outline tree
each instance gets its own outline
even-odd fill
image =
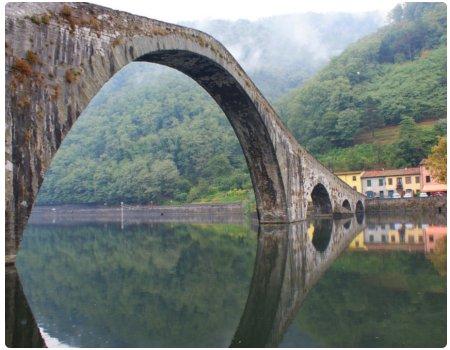
[[[446,137],[441,137],[438,142],[438,144],[433,147],[431,153],[425,162],[426,166],[429,168],[433,176],[437,181],[442,183],[446,183],[447,177],[447,144]]]
[[[398,142],[396,142],[396,166],[401,166],[408,165],[417,166],[423,158],[425,158],[427,154],[426,149],[421,132],[414,121],[411,117],[404,117],[400,124],[400,137]]]
[[[374,132],[376,128],[381,128],[384,124],[384,120],[383,116],[379,113],[378,109],[379,101],[369,96],[363,102],[364,107],[364,111],[363,115],[361,119],[362,128],[368,130],[372,132],[372,137],[374,137]]]

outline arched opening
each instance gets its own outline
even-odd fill
[[[358,224],[362,224],[364,219],[364,207],[361,200],[358,200],[356,204],[356,208],[355,212],[357,221]]]
[[[318,220],[315,220],[313,224],[314,230],[312,236],[312,243],[315,249],[319,252],[324,252],[327,248],[330,242],[331,238],[332,231],[333,225],[333,220],[329,219],[322,219]]]
[[[314,215],[328,215],[332,213],[332,206],[330,198],[327,190],[323,185],[319,183],[314,188],[311,194],[311,197],[314,209]]]
[[[257,204],[258,217],[262,223],[287,222],[287,209],[283,182],[274,146],[262,117],[248,93],[227,69],[207,57],[191,51],[173,49],[175,50],[157,50],[139,57],[134,61],[142,61],[156,63],[171,67],[189,76],[205,89],[208,93],[217,103],[227,117],[235,132],[241,146],[248,165]]]
[[[363,204],[361,200],[358,200],[356,204],[356,208],[355,212],[359,213],[360,212],[364,212],[364,208]]]
[[[351,207],[350,202],[346,199],[345,199],[342,204],[343,208],[348,209],[346,210],[351,211]]]
[[[220,43],[203,33],[189,29],[165,24],[165,31],[177,33],[176,41],[172,35],[161,34],[160,24],[148,19],[149,29],[156,32],[152,34],[147,30],[142,36],[124,36],[117,45],[102,41],[95,34],[88,38],[90,47],[102,46],[102,50],[84,50],[85,42],[75,44],[71,35],[67,35],[69,42],[63,49],[71,50],[72,46],[80,47],[77,58],[84,74],[78,74],[73,78],[73,70],[58,70],[61,74],[53,78],[52,85],[58,86],[57,93],[49,89],[14,91],[14,94],[28,94],[33,102],[21,109],[10,93],[6,97],[7,118],[12,121],[11,130],[16,130],[12,137],[14,167],[8,175],[12,180],[7,183],[7,230],[8,252],[13,253],[17,250],[22,234],[45,174],[62,141],[86,106],[102,86],[121,68],[133,61],[157,63],[173,68],[189,76],[209,93],[226,115],[241,145],[249,170],[255,196],[258,216],[261,223],[284,223],[289,221],[284,186],[273,140],[277,139],[279,127],[276,114],[239,65]],[[61,43],[39,42],[40,47],[30,47],[31,51],[41,52],[42,57],[54,55],[54,46]],[[44,27],[50,34],[45,33],[45,38],[58,37],[61,30],[71,30],[67,24]],[[18,55],[25,56],[25,52],[14,32],[8,32],[9,38]],[[8,71],[6,77],[8,86],[14,78],[14,74]],[[47,118],[37,118],[35,105],[41,106],[39,113]],[[66,57],[72,54],[61,52],[61,56]],[[31,20],[27,25],[33,26]],[[28,142],[23,141],[25,135]]]
[[[348,220],[348,221],[343,224],[345,225],[343,225],[345,229],[349,229],[351,225],[351,220]]]

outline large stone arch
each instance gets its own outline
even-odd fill
[[[98,91],[118,70],[133,61],[145,61],[163,64],[182,71],[204,87],[225,112],[240,142],[249,167],[257,203],[258,216],[261,223],[284,223],[306,219],[306,195],[318,176],[330,190],[333,203],[341,197],[365,199],[341,181],[302,148],[284,126],[273,109],[229,52],[212,37],[199,31],[85,3],[7,3],[6,8],[6,58],[5,171],[6,177],[6,254],[14,254],[17,249],[26,223],[46,170],[64,138],[78,117]]]

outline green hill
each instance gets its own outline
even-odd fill
[[[446,5],[442,3],[408,3],[402,6],[398,5],[390,14],[391,23],[352,45],[303,86],[293,91],[281,99],[277,105],[285,122],[301,144],[332,167],[344,170],[352,165],[344,165],[340,158],[340,154],[351,152],[348,148],[358,143],[366,143],[359,135],[387,126],[399,125],[403,118],[409,117],[418,122],[446,117],[446,67],[447,61],[446,50]],[[380,165],[393,166],[413,165],[409,159],[402,159],[394,152],[392,158],[377,162],[370,160],[364,165],[371,167]],[[438,128],[434,132],[423,133],[417,127],[419,139],[424,133],[426,139],[419,148],[423,148],[422,153],[427,154],[431,145],[435,143],[438,135],[442,133],[442,128]],[[339,153],[340,148],[348,149]]]

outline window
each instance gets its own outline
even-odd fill
[[[388,193],[388,197],[391,198],[393,197],[394,193],[394,191],[393,190],[389,190]]]
[[[384,235],[381,235],[381,239],[384,244],[386,241],[386,235],[382,234]]]
[[[355,186],[352,187],[354,188],[352,189],[357,190],[357,187]]]
[[[411,177],[409,176],[407,176],[405,180],[406,185],[407,184],[411,184]]]
[[[374,242],[374,236],[372,235],[369,236],[369,241],[372,242]]]
[[[371,187],[371,180],[367,180],[367,187]]]
[[[379,179],[378,183],[379,181],[379,186],[383,186],[384,183],[382,178],[380,179]]]
[[[367,191],[366,194],[367,197],[369,198],[373,198],[374,194],[375,193],[371,191]]]
[[[356,176],[353,176],[352,179],[354,181],[356,181]]]
[[[393,234],[391,237],[391,242],[394,243],[395,243],[395,237]]]
[[[429,242],[434,242],[434,238],[433,235],[430,235],[429,238]]]
[[[380,198],[384,198],[384,191],[381,191],[379,192]]]
[[[397,181],[397,185],[402,185],[402,179],[403,178],[399,177],[395,180]]]
[[[359,241],[355,241],[355,247],[359,247]]]
[[[420,183],[420,176],[415,176],[415,183]]]
[[[418,195],[420,194],[420,190],[418,188],[416,191],[417,196]]]
[[[388,184],[391,185],[393,184],[393,179],[392,178],[388,178]]]
[[[431,182],[431,180],[430,176],[426,176],[426,181],[427,183]]]

